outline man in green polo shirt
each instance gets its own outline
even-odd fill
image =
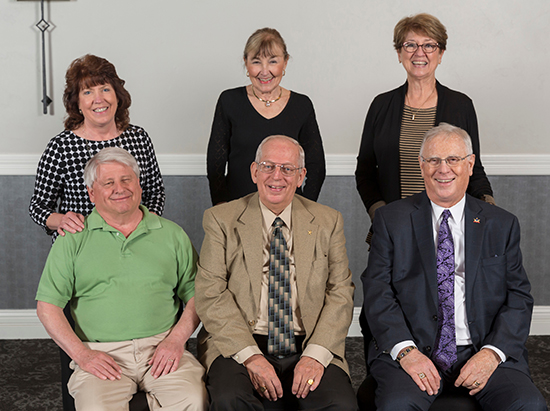
[[[142,191],[139,182],[139,168],[134,158],[122,148],[112,147],[100,151],[86,165],[84,179],[95,210],[85,219],[84,230],[57,239],[48,257],[37,292],[37,314],[50,336],[72,359],[71,367],[75,370],[68,384],[69,391],[74,398],[77,410],[123,409],[138,388],[147,392],[150,408],[172,410],[205,410],[209,404],[203,382],[204,368],[185,348],[185,344],[199,323],[194,301],[194,285],[197,255],[187,235],[178,225],[151,213],[140,204]],[[69,302],[76,325],[74,332],[61,309]],[[186,305],[181,318],[176,317],[182,301]]]

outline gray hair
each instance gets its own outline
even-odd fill
[[[95,154],[87,163],[84,170],[84,180],[87,187],[92,188],[93,184],[96,180],[98,167],[102,164],[116,162],[132,168],[137,178],[140,179],[140,169],[134,157],[124,149],[117,147],[108,147]]]
[[[439,126],[434,127],[426,132],[423,138],[423,141],[420,150],[420,155],[422,156],[424,152],[424,148],[436,137],[442,137],[446,139],[452,136],[456,136],[462,139],[466,149],[468,155],[473,154],[473,151],[471,139],[468,133],[464,130],[459,127],[443,122],[438,125]]]
[[[290,142],[298,147],[299,153],[299,161],[298,168],[305,168],[305,153],[302,147],[297,140],[287,136],[281,135],[273,135],[265,138],[260,144],[256,152],[255,161],[257,163],[261,162],[263,148],[266,143],[274,139],[278,139]]]

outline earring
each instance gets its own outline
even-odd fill
[[[285,69],[284,71],[283,69],[282,76],[284,77],[286,73]]]
[[[79,112],[82,116],[82,111],[83,110],[79,109]]]
[[[249,77],[249,73],[247,69],[246,74],[246,76]]]

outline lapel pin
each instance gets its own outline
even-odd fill
[[[312,233],[312,231],[310,230],[308,230],[308,235],[311,235]]]
[[[480,223],[480,219],[478,218],[474,218],[473,222],[479,224]]]

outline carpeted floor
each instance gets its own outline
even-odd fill
[[[53,341],[44,339],[37,340],[0,340],[0,363],[2,367],[0,374],[0,409],[14,411],[62,411],[60,381],[59,350]],[[527,345],[529,350],[530,365],[533,380],[550,405],[550,336],[533,336],[528,339]],[[353,385],[356,390],[365,376],[365,366],[363,354],[363,343],[362,338],[347,338],[347,356],[350,366]],[[190,351],[195,352],[195,339],[190,344]]]

